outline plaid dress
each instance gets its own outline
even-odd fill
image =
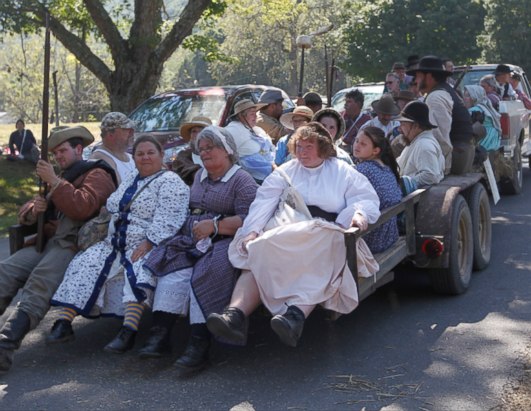
[[[195,214],[191,213],[177,234],[154,249],[144,264],[144,268],[150,271],[156,276],[161,277],[184,268],[193,267],[191,282],[192,290],[205,318],[212,312],[220,312],[228,304],[240,270],[234,268],[228,259],[228,248],[233,237],[219,236],[215,237],[211,248],[205,254],[198,254],[192,232],[193,226],[195,222],[221,215],[221,218],[238,215],[243,221],[247,215],[250,206],[256,195],[257,185],[253,178],[244,170],[238,169],[235,173],[228,172],[229,177],[214,182],[208,178],[204,170],[197,172],[190,193],[190,210],[200,210],[201,214]]]

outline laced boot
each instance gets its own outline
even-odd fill
[[[7,372],[11,368],[15,351],[19,348],[23,339],[30,329],[30,318],[26,313],[16,308],[5,323],[0,331],[0,372]]]
[[[54,322],[49,335],[47,336],[45,341],[47,345],[66,342],[76,339],[73,331],[71,322],[67,320],[61,319]]]
[[[192,335],[189,340],[184,352],[176,361],[174,365],[178,368],[180,377],[188,376],[205,368],[208,364],[210,344],[210,337]]]
[[[291,347],[296,347],[302,333],[305,319],[304,313],[296,306],[289,306],[285,314],[275,316],[271,319],[270,323],[273,330],[279,337],[283,343]]]
[[[220,337],[228,341],[238,345],[244,345],[247,339],[248,319],[240,309],[233,307],[227,307],[221,314],[213,313],[208,316],[206,323],[209,331],[217,337]]]
[[[122,326],[119,332],[115,338],[108,344],[104,348],[105,351],[115,353],[123,353],[133,348],[137,332],[129,328]]]
[[[167,355],[171,353],[170,337],[171,337],[171,328],[164,327],[160,326],[154,326],[149,330],[149,334],[144,346],[137,352],[141,358],[159,358],[163,356]]]

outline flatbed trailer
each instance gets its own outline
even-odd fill
[[[394,280],[394,268],[405,261],[410,261],[416,266],[425,269],[431,280],[432,288],[439,293],[456,295],[465,292],[469,285],[472,271],[486,268],[490,261],[492,231],[490,205],[482,174],[476,173],[469,173],[464,175],[449,175],[438,184],[425,189],[419,189],[406,196],[396,205],[383,210],[379,220],[364,232],[355,227],[345,231],[345,243],[347,250],[347,262],[352,273],[357,273],[356,246],[357,240],[396,216],[403,214],[403,231],[397,241],[386,251],[374,255],[380,267],[378,272],[371,278],[356,278],[360,302],[382,286]]]

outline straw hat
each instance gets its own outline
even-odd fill
[[[310,108],[306,106],[297,106],[292,112],[286,113],[282,115],[279,120],[282,125],[294,131],[293,120],[293,116],[300,116],[305,118],[310,122],[314,114]]]
[[[71,127],[63,126],[61,127],[57,127],[51,130],[51,134],[48,140],[48,151],[53,151],[57,147],[66,141],[73,138],[82,138],[82,147],[86,147],[94,142],[94,137],[88,129],[82,126],[75,126]]]
[[[248,99],[242,99],[235,104],[234,108],[234,112],[231,116],[236,116],[240,113],[248,109],[252,108],[256,108],[256,110],[259,110],[264,107],[268,105],[269,104],[262,104],[254,103],[252,100]]]
[[[192,128],[197,127],[205,128],[212,125],[212,121],[208,117],[197,116],[193,117],[191,121],[183,123],[180,128],[180,136],[185,142],[189,142],[191,138],[191,132]]]

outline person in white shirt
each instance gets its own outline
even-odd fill
[[[394,130],[397,130],[399,123],[393,119],[400,111],[391,94],[385,94],[382,98],[371,103],[372,108],[376,112],[377,116],[364,124],[360,129],[361,130],[369,126],[373,126],[381,129],[388,138],[396,137]]]
[[[100,127],[101,130],[102,144],[94,149],[89,159],[101,159],[108,163],[115,171],[119,184],[132,172],[136,170],[135,164],[131,155],[127,151],[132,143],[134,133],[135,123],[124,114],[119,112],[110,112],[103,117]]]

